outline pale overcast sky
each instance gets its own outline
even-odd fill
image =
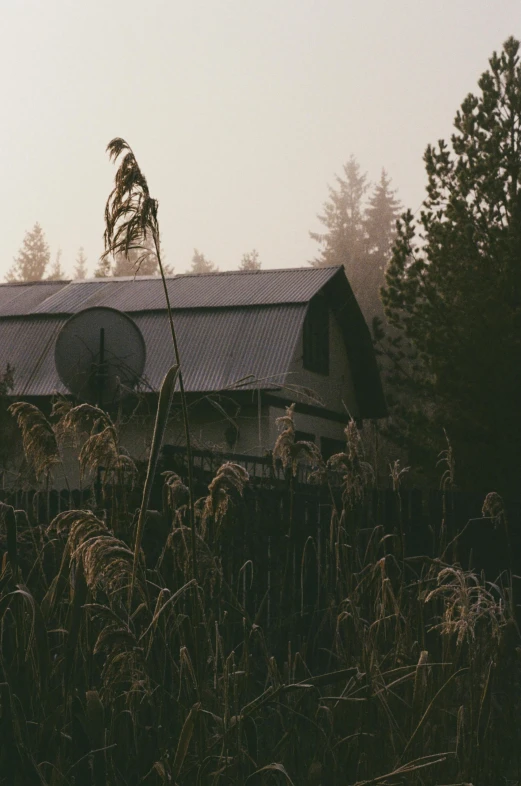
[[[0,278],[7,273],[28,229],[39,221],[53,253],[61,247],[63,264],[70,274],[79,247],[84,245],[91,272],[102,250],[103,208],[115,174],[104,150],[110,138],[121,135],[130,143],[160,205],[159,216],[167,261],[180,273],[188,268],[195,246],[222,269],[237,268],[243,253],[256,247],[265,267],[302,266],[317,252],[307,232],[320,229],[316,216],[327,196],[327,188],[352,153],[373,181],[385,166],[404,205],[415,210],[423,200],[425,180],[422,156],[427,143],[450,137],[455,112],[468,92],[477,92],[477,81],[492,55],[510,34],[521,38],[521,0],[169,0],[0,0],[0,69],[2,108],[0,127],[0,213],[3,222]]]

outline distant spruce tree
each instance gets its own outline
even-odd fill
[[[197,275],[215,272],[219,272],[217,266],[196,249],[194,249],[194,253],[192,258],[191,267],[188,272],[191,274],[197,274]]]
[[[391,180],[388,176],[386,170],[382,169],[380,181],[374,185],[372,194],[369,199],[364,214],[366,238],[366,256],[359,281],[356,275],[353,279],[353,286],[359,290],[359,303],[369,325],[376,318],[382,319],[384,315],[383,306],[379,295],[381,287],[385,284],[385,271],[391,257],[391,251],[396,235],[396,224],[400,211],[401,205],[396,196],[396,191],[391,188]]]
[[[451,441],[456,464],[455,481],[465,488],[519,494],[521,471],[521,72],[519,57],[520,42],[509,37],[500,53],[491,55],[489,69],[479,78],[479,95],[468,94],[456,116],[450,146],[443,139],[435,146],[428,145],[424,157],[428,179],[427,196],[418,220],[410,210],[402,214],[382,296],[386,314],[394,334],[387,345],[393,359],[392,383],[397,395],[392,410],[396,434],[410,450],[411,460],[434,461],[443,441],[443,428]]]
[[[152,237],[148,235],[140,240],[139,247],[130,247],[127,252],[123,249],[111,256],[105,256],[101,258],[94,273],[95,277],[128,277],[151,276],[159,276],[159,266]],[[163,263],[165,274],[171,274],[173,269]]]
[[[323,213],[317,216],[326,229],[323,233],[310,232],[310,237],[320,245],[320,254],[310,263],[316,267],[322,267],[334,265],[345,265],[347,275],[363,263],[366,253],[366,238],[364,216],[364,200],[368,189],[367,176],[360,171],[360,166],[353,155],[343,167],[344,176],[336,176],[337,188],[329,187],[329,199],[324,203]]]
[[[50,252],[42,228],[37,222],[31,231],[28,231],[25,235],[22,246],[12,266],[6,276],[7,282],[26,281],[38,281],[44,278],[45,272],[50,259]]]
[[[127,254],[120,252],[114,255],[111,271],[111,276],[148,276],[159,275],[159,267],[151,235],[143,239],[143,248],[130,249]]]
[[[80,246],[76,260],[74,271],[75,278],[79,279],[83,279],[87,278],[88,273],[87,268],[87,258],[84,252],[84,248]]]
[[[111,273],[112,263],[112,259],[108,256],[102,255],[99,260],[97,265],[94,271],[94,277],[99,278],[109,277],[113,274]]]
[[[255,271],[261,269],[261,262],[259,256],[259,254],[254,248],[251,252],[245,253],[242,257],[240,265],[238,270],[249,271]]]
[[[380,181],[373,188],[372,194],[368,196],[370,185],[354,156],[343,166],[343,176],[336,176],[336,187],[329,187],[329,197],[324,206],[323,213],[317,216],[327,230],[322,233],[310,232],[310,237],[320,245],[320,254],[310,263],[315,266],[343,265],[348,279],[366,320],[370,326],[374,317],[383,318],[383,312],[379,291],[384,282],[384,269],[390,257],[390,252],[395,234],[395,226],[399,211],[399,204],[387,173],[383,169]]]
[[[66,278],[66,274],[61,265],[62,250],[58,249],[56,253],[55,259],[49,271],[48,280],[63,280]]]

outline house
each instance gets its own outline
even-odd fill
[[[191,429],[195,446],[260,456],[273,446],[277,433],[275,421],[289,404],[296,401],[298,437],[314,440],[326,456],[343,446],[343,430],[350,417],[360,420],[385,417],[386,407],[369,332],[342,267],[300,268],[172,276],[166,280],[178,338],[185,389],[189,400]],[[70,316],[91,307],[109,307],[127,314],[141,331],[147,352],[144,370],[134,392],[121,406],[123,443],[135,457],[144,456],[150,443],[155,405],[160,384],[174,357],[161,279],[141,277],[97,279],[82,281],[49,281],[0,285],[0,372],[9,364],[14,372],[13,396],[33,402],[48,412],[53,395],[70,393],[57,374],[54,351],[57,338]],[[165,442],[176,446],[185,441],[176,397]]]

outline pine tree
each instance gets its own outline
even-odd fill
[[[80,279],[86,279],[88,274],[87,267],[87,258],[85,255],[83,247],[80,247],[76,261],[74,272],[75,278]]]
[[[364,200],[368,187],[366,175],[360,172],[360,167],[353,155],[343,167],[344,177],[336,176],[337,188],[329,187],[329,198],[324,205],[324,211],[318,218],[328,231],[321,233],[310,232],[310,237],[321,245],[320,255],[311,262],[312,266],[320,267],[344,264],[348,278],[362,265],[366,254],[366,236],[364,222]]]
[[[124,252],[117,253],[114,257],[111,273],[112,276],[151,276],[160,274],[156,255],[151,237],[147,236],[143,241],[143,248],[130,249],[126,255]]]
[[[49,274],[47,277],[50,280],[54,280],[58,281],[66,279],[66,274],[61,265],[62,249],[57,249],[55,260],[50,269]]]
[[[159,276],[159,267],[153,241],[150,235],[142,239],[139,247],[129,248],[128,252],[121,250],[112,257],[105,256],[101,258],[94,273],[95,277],[126,277]],[[172,274],[173,270],[170,266],[163,264],[165,274]]]
[[[251,252],[245,253],[242,257],[240,265],[238,270],[249,271],[255,271],[261,269],[261,262],[259,258],[259,254],[254,248]]]
[[[217,266],[212,262],[206,259],[206,257],[196,249],[194,249],[194,253],[192,259],[191,267],[188,272],[191,274],[197,274],[197,275],[215,272],[219,272]]]
[[[375,318],[382,320],[384,316],[383,307],[380,296],[380,290],[385,282],[385,271],[390,259],[392,246],[396,235],[396,223],[400,210],[400,203],[396,196],[396,191],[391,188],[391,180],[388,176],[386,170],[382,169],[380,180],[373,188],[373,192],[364,211],[364,223],[366,238],[366,254],[363,265],[353,270],[351,276],[351,284],[369,327]]]
[[[371,197],[367,198],[370,185],[355,159],[352,155],[343,169],[344,178],[337,176],[337,188],[329,187],[329,198],[324,206],[324,213],[318,217],[328,230],[324,233],[310,233],[311,238],[317,241],[321,247],[320,255],[312,261],[313,266],[343,265],[348,279],[369,327],[375,317],[383,319],[383,309],[380,298],[380,289],[384,282],[384,270],[390,258],[390,251],[395,234],[395,226],[399,211],[399,204],[386,171],[382,170],[380,181],[375,185]]]
[[[22,246],[15,260],[6,277],[7,282],[26,281],[36,281],[44,278],[46,268],[50,259],[50,253],[42,228],[37,222],[31,231],[28,231],[25,235]]]
[[[102,255],[99,260],[97,266],[94,271],[94,277],[100,278],[105,277],[109,277],[112,275],[111,271],[112,265],[112,261],[110,257]]]
[[[442,447],[444,427],[453,446],[457,469],[456,481],[465,487],[518,493],[521,468],[521,263],[521,68],[519,62],[519,42],[512,37],[506,41],[500,54],[491,56],[490,67],[479,80],[480,95],[468,94],[456,116],[450,146],[442,140],[435,146],[428,146],[424,157],[428,179],[427,195],[418,221],[409,210],[401,218],[382,296],[387,317],[395,334],[390,345],[394,363],[393,382],[396,393],[395,416],[411,454],[435,461],[436,452]]]
[[[384,285],[384,273],[391,256],[391,252],[396,236],[396,223],[400,213],[401,205],[396,196],[396,190],[391,188],[391,181],[385,169],[382,169],[380,180],[374,187],[373,192],[365,211],[365,225],[369,258],[375,263],[370,265],[371,269],[377,270],[380,275],[381,285]]]

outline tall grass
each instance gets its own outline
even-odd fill
[[[244,469],[225,464],[195,506],[195,525],[191,533],[187,489],[179,475],[164,474],[164,510],[149,515],[135,572],[135,592],[129,594],[135,562],[131,511],[122,527],[122,510],[104,496],[105,509],[64,511],[46,526],[30,527],[26,517],[8,506],[1,507],[0,642],[0,783],[11,784],[239,784],[246,783],[341,784],[475,784],[516,783],[521,779],[519,757],[519,634],[515,615],[511,574],[505,573],[495,584],[440,558],[412,558],[403,553],[400,533],[386,535],[378,525],[369,534],[358,526],[353,494],[362,495],[369,478],[351,426],[345,451],[321,471],[339,473],[345,493],[322,537],[298,538],[303,525],[298,506],[292,507],[293,527],[279,537],[271,568],[269,625],[267,601],[250,602],[265,583],[257,551],[232,555],[240,531],[249,526],[242,501],[249,482]],[[199,576],[193,579],[191,535],[195,536]],[[85,430],[80,453],[90,438]],[[296,494],[288,479],[288,497]]]

